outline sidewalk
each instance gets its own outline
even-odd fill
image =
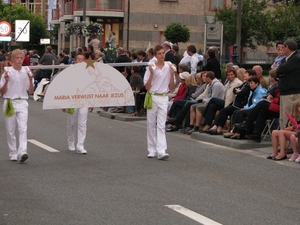
[[[233,140],[229,138],[225,138],[221,135],[207,135],[209,134],[195,132],[191,136],[191,138],[199,140],[204,142],[211,143],[222,146],[230,147],[235,149],[244,150],[258,150],[266,154],[270,154],[271,152],[272,146],[270,137],[268,137],[263,141],[259,143],[249,140],[245,139],[237,140],[238,139]],[[129,117],[127,113],[112,113],[110,108],[108,111],[98,112],[99,116],[111,119],[113,119],[125,122],[142,121],[146,121],[146,114],[143,114],[139,116],[130,116]],[[95,114],[99,109],[100,108],[95,108],[94,110]],[[37,100],[41,102],[42,102],[42,99]],[[181,135],[185,135],[187,134],[183,134]],[[175,132],[170,132],[173,133]]]

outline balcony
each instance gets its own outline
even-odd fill
[[[86,7],[87,11],[107,11],[120,12],[124,12],[124,4],[125,0],[86,0]],[[82,11],[83,9],[84,0],[74,0],[74,11]]]
[[[57,9],[52,9],[52,20],[59,20],[60,15],[59,10],[60,9],[55,8]]]
[[[63,11],[63,15],[73,15],[74,8],[73,6],[73,2],[66,2],[65,4],[64,2]]]

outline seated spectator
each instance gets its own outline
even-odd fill
[[[286,146],[286,142],[291,139],[291,136],[295,134],[295,132],[299,130],[299,126],[294,128],[291,124],[283,130],[273,130],[272,135],[272,148],[273,150],[272,154],[267,157],[267,159],[271,159],[277,161],[287,159]],[[297,122],[299,125],[300,121],[300,100],[296,100],[293,104],[291,115]],[[293,159],[299,161],[300,161],[300,158],[295,159],[295,154],[294,156],[293,154],[291,162]],[[280,151],[278,154],[278,146],[280,146]]]
[[[100,50],[96,50],[94,53],[95,55],[95,59],[97,62],[104,63],[104,59],[105,61],[104,56],[104,52],[103,54]]]
[[[142,89],[144,85],[143,80],[139,73],[140,67],[138,66],[132,66],[131,69],[130,85],[132,89],[135,92],[139,92],[141,88]],[[138,114],[138,110],[137,112],[135,106],[129,106],[127,107],[128,111],[128,115],[131,116],[137,116]]]
[[[178,91],[178,89],[180,85],[180,81],[179,74],[180,73],[187,72],[189,71],[188,65],[184,64],[179,64],[178,68],[179,72],[179,73],[176,73],[175,74],[175,89],[170,91],[168,95],[169,99],[173,98],[176,95]]]
[[[267,90],[261,86],[259,79],[257,76],[253,76],[248,79],[249,84],[251,91],[250,95],[249,96],[247,104],[243,109],[235,111],[233,114],[233,119],[232,117],[233,124],[239,123],[243,122],[248,115],[249,115],[252,110],[258,103],[266,94]],[[233,139],[240,139],[244,137],[244,133],[241,129],[234,128],[232,137],[231,135],[224,135],[225,138],[231,137],[229,138]]]
[[[213,121],[218,110],[220,110],[223,108],[228,106],[233,100],[235,96],[234,92],[232,91],[237,87],[239,86],[243,83],[237,78],[237,74],[235,69],[233,68],[229,68],[226,73],[226,76],[227,82],[225,86],[225,90],[224,99],[223,98],[219,98],[213,97],[209,102],[202,115],[199,111],[196,111],[196,117],[200,117],[201,118],[197,119],[201,121],[202,117],[205,117],[204,122],[203,124],[205,128],[210,127],[211,127]]]
[[[252,110],[243,123],[233,125],[238,129],[242,129],[251,133],[245,137],[256,142],[261,142],[261,135],[264,129],[266,120],[268,119],[279,118],[279,92],[277,83],[276,72],[275,70],[270,71],[269,79],[272,85],[269,89],[267,94]]]
[[[187,72],[184,72],[179,74],[180,80],[180,84],[178,88],[178,90],[175,96],[170,99],[168,103],[168,111],[169,111],[173,103],[173,101],[177,100],[184,99],[184,98],[186,94],[187,86],[185,82],[185,79],[189,76],[191,75]]]
[[[201,111],[199,112],[203,113],[208,103],[212,97],[223,98],[225,90],[225,88],[223,84],[216,78],[215,77],[214,72],[210,71],[208,71],[206,75],[206,81],[209,85],[208,84],[207,94],[204,99],[199,99],[198,104],[191,105],[190,110],[190,127],[194,127],[189,132],[188,130],[188,134],[192,134],[194,132],[198,132],[200,126],[201,120],[199,120],[199,116],[197,119],[196,114],[196,110]],[[208,129],[210,127],[206,127],[202,130]]]
[[[262,76],[263,71],[262,67],[258,65],[254,65],[252,69],[256,72],[256,76],[259,78],[260,82],[260,84],[263,88],[268,89],[266,80],[264,79],[263,74]]]
[[[290,146],[292,147],[293,153],[290,159],[288,160],[292,162],[294,161],[298,163],[300,162],[300,156],[298,152],[298,138],[299,132],[298,130],[293,134],[291,135],[290,140]]]
[[[248,80],[251,76],[256,75],[255,71],[253,70],[246,70],[244,74],[244,83],[240,86],[236,88],[233,89],[233,93],[236,95],[235,98],[231,104],[230,104],[226,107],[220,110],[220,111],[218,115],[213,124],[213,127],[206,131],[205,133],[207,133],[213,135],[222,134],[222,130],[228,118],[228,116],[230,116],[237,110],[243,109],[246,104],[247,104],[247,100],[249,96],[250,92],[250,87],[248,81]],[[233,135],[230,131],[229,135]]]
[[[182,129],[182,133],[185,133],[185,129],[190,126],[189,125],[189,114],[190,116],[189,110],[191,105],[198,103],[196,100],[205,90],[207,86],[206,83],[206,71],[196,74],[196,81],[198,85],[197,89],[196,89],[195,93],[192,94],[190,99],[186,100],[178,100],[174,102],[173,103],[168,116],[170,118],[167,122],[168,124],[172,124],[176,126],[180,126],[182,123],[185,117],[186,117],[186,124],[184,129]]]
[[[244,68],[239,68],[235,71],[237,71],[237,78],[241,80],[243,83],[244,81],[244,75],[246,71]]]
[[[185,80],[185,82],[187,87],[186,91],[186,95],[185,95],[184,99],[180,100],[175,100],[172,105],[172,106],[177,104],[175,103],[178,101],[187,101],[192,98],[192,96],[195,92],[198,86],[196,81],[194,77],[190,75],[189,74]],[[171,126],[165,130],[169,132],[172,131],[177,131],[179,129],[180,125],[181,124],[176,124]],[[173,110],[175,110],[174,107]]]

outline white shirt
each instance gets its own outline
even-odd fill
[[[181,59],[181,60],[179,64],[184,64],[188,65],[190,63],[191,57],[192,56],[187,55],[185,56]]]
[[[170,91],[169,88],[170,80],[171,76],[170,67],[168,64],[164,63],[164,67],[161,69],[157,67],[155,67],[153,74],[153,76],[150,90],[148,90],[149,92],[160,93],[160,94],[167,93]],[[150,70],[148,66],[144,76],[144,84],[146,84],[150,76]]]
[[[29,89],[29,85],[30,85],[27,72],[26,71],[23,67],[20,71],[16,70],[12,67],[9,67],[8,69],[10,76],[9,74],[9,79],[6,92],[3,96],[3,98],[7,98],[14,99],[19,98],[24,99],[28,99],[28,94],[27,90]],[[0,81],[0,88],[2,88],[6,81],[3,74]]]

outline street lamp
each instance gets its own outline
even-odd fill
[[[237,25],[236,42],[237,47],[236,51],[238,56],[240,56],[240,60],[242,55],[241,36],[241,18],[242,4],[242,0],[237,0]]]
[[[83,0],[83,22],[87,21],[86,20],[86,0]],[[85,46],[85,37],[82,37],[82,46]]]
[[[129,49],[129,30],[130,16],[130,0],[128,0],[128,4],[127,13],[128,13],[127,18],[127,47],[126,45],[128,51]]]
[[[10,0],[9,7],[10,7],[9,16],[9,22],[11,25],[11,16],[12,12],[10,11],[12,11],[12,7],[11,0]],[[11,40],[9,43],[9,49],[7,50],[11,51]]]

